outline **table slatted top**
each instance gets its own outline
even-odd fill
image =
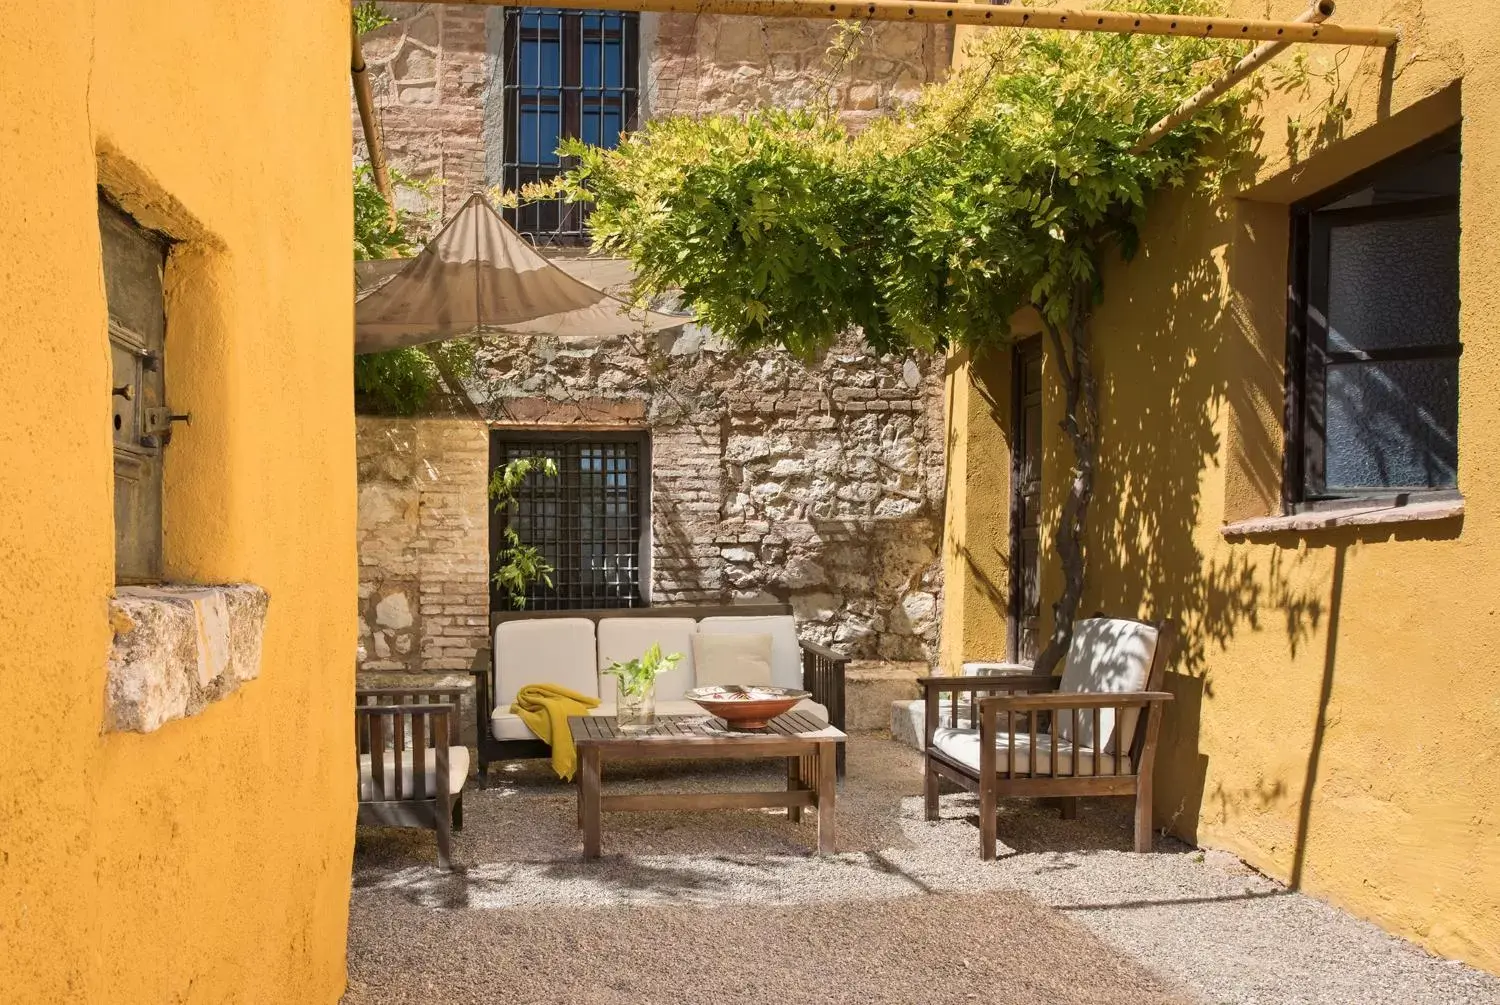
[[[654,728],[644,732],[622,732],[615,716],[573,716],[569,718],[569,728],[575,744],[614,742],[632,742],[647,743],[663,741],[715,743],[730,744],[753,740],[823,740],[840,742],[846,739],[845,733],[806,713],[793,711],[772,719],[764,729],[747,731],[730,730],[723,719],[707,714],[658,716]]]

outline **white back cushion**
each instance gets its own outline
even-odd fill
[[[504,622],[496,626],[493,653],[495,704],[496,709],[508,709],[520,687],[532,684],[555,684],[598,698],[597,660],[593,622],[586,618],[556,618]]]
[[[1062,692],[1124,693],[1145,691],[1159,631],[1153,626],[1122,619],[1095,618],[1075,622],[1066,664],[1058,690]],[[1101,709],[1100,729],[1104,737],[1104,749],[1112,751],[1117,742],[1127,747],[1134,737],[1139,709],[1126,709],[1116,730],[1115,709]],[[1092,709],[1078,712],[1078,736],[1073,736],[1072,713],[1065,710],[1057,715],[1055,731],[1061,738],[1088,748],[1095,747]]]
[[[692,618],[616,617],[601,618],[598,624],[598,659],[596,670],[601,671],[598,684],[599,694],[604,702],[611,703],[615,700],[616,683],[614,678],[602,675],[602,670],[615,661],[624,662],[641,657],[653,643],[660,643],[663,656],[675,653],[683,655],[675,669],[658,677],[656,685],[656,701],[661,702],[681,699],[684,692],[693,686],[695,677],[692,638],[696,631],[696,623]]]
[[[696,685],[771,685],[771,659],[772,637],[765,633],[732,634],[728,633],[695,633],[693,639]]]
[[[771,660],[771,683],[775,686],[790,688],[802,688],[801,652],[793,616],[789,614],[764,616],[723,616],[704,618],[698,624],[699,632],[705,634],[770,634],[772,639]]]

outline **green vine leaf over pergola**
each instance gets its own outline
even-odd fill
[[[597,250],[631,259],[642,295],[676,291],[703,323],[744,347],[779,345],[809,359],[849,331],[860,331],[873,352],[988,348],[1009,343],[1016,312],[1032,306],[1042,318],[1063,391],[1065,430],[1075,458],[1054,541],[1064,572],[1064,588],[1054,607],[1054,630],[1037,666],[1049,670],[1064,653],[1083,590],[1085,529],[1096,464],[1096,410],[1088,328],[1106,255],[1131,255],[1152,196],[1169,186],[1220,184],[1249,135],[1243,89],[1207,108],[1141,153],[1130,152],[1145,131],[1186,97],[1228,70],[1248,47],[1211,39],[994,29],[976,40],[966,64],[907,108],[852,136],[829,111],[761,110],[745,116],[656,119],[609,151],[567,142],[561,151],[578,164],[558,186],[572,199],[595,203],[590,221]],[[1132,0],[1130,9],[1189,14],[1219,13],[1206,0]]]

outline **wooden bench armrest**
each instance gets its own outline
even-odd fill
[[[812,694],[812,700],[827,708],[829,724],[841,730],[845,729],[845,685],[846,667],[850,657],[828,647],[799,638],[803,667],[803,688]]]

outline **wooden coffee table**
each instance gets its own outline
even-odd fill
[[[614,716],[576,716],[569,719],[570,732],[579,753],[578,822],[584,833],[584,859],[596,859],[601,854],[601,817],[603,811],[699,810],[786,807],[789,820],[800,823],[803,808],[817,808],[818,854],[833,853],[837,746],[848,738],[842,732],[805,713],[793,712],[772,719],[763,731],[731,732],[722,720],[705,714],[661,716],[651,732],[622,733]],[[603,760],[760,758],[782,758],[788,762],[786,791],[703,793],[651,793],[604,795],[600,792]]]

